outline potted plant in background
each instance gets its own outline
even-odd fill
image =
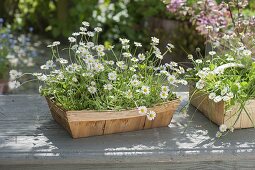
[[[190,103],[197,108],[211,120],[221,126],[216,136],[220,136],[229,129],[231,131],[236,128],[243,128],[254,127],[254,122],[255,116],[254,111],[254,74],[253,76],[254,68],[254,48],[253,50],[254,42],[254,28],[255,22],[252,11],[250,10],[251,6],[247,0],[239,1],[232,0],[227,2],[219,2],[215,0],[202,0],[198,1],[188,0],[170,0],[165,2],[169,11],[183,17],[189,17],[191,22],[196,26],[196,30],[207,38],[206,44],[208,52],[205,56],[201,54],[200,49],[197,49],[197,57],[202,59],[195,60],[192,55],[187,55],[194,65],[194,69],[190,69],[187,78],[190,82]]]
[[[163,53],[158,49],[159,40],[153,36],[151,39],[151,48],[147,51],[142,50],[142,44],[137,42],[131,44],[129,40],[125,39],[120,39],[121,45],[120,50],[114,50],[115,46],[105,46],[98,43],[98,36],[102,29],[98,27],[91,29],[88,22],[83,22],[79,32],[75,32],[68,38],[71,47],[67,49],[68,59],[61,57],[58,52],[58,46],[61,42],[54,42],[49,46],[52,50],[52,60],[47,61],[46,64],[41,66],[42,73],[32,73],[42,84],[39,89],[41,95],[45,96],[48,102],[53,118],[60,124],[75,138],[138,130],[159,127],[168,126],[172,118],[173,114],[179,105],[179,101],[172,89],[180,83],[187,84],[186,80],[180,79],[180,75],[185,73],[184,69],[174,62],[162,65],[160,63],[164,56],[175,47],[171,44],[167,44],[167,50]],[[14,84],[19,82],[17,80],[13,80]]]
[[[202,28],[204,35],[208,36],[207,41],[211,49],[205,58],[197,48],[197,54],[200,59],[195,60],[192,55],[188,55],[188,58],[193,61],[194,69],[190,69],[187,78],[190,82],[190,103],[198,109],[212,121],[220,126],[217,136],[221,136],[224,132],[228,132],[227,129],[233,131],[234,129],[243,128],[255,127],[254,96],[254,67],[255,65],[253,56],[254,30],[254,17],[249,18],[241,13],[248,4],[248,1],[243,1],[239,3],[232,1],[227,4],[223,2],[218,5],[216,2],[210,1],[206,1],[200,4],[202,6],[210,6],[209,12],[204,9],[194,16],[199,22],[203,17],[203,21],[209,21],[199,25],[198,28]],[[214,12],[217,12],[221,17],[215,18]],[[211,9],[218,9],[218,11],[213,10]]]

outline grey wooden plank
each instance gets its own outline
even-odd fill
[[[56,168],[67,168],[66,164],[76,163],[78,168],[95,166],[91,164],[98,164],[103,167],[114,168],[116,163],[116,169],[120,168],[124,169],[128,165],[136,164],[140,169],[149,163],[163,169],[168,168],[168,164],[174,165],[170,167],[197,168],[200,166],[204,169],[205,165],[210,164],[215,167],[215,161],[225,168],[245,168],[246,164],[245,161],[248,161],[249,165],[253,165],[252,162],[255,158],[255,129],[238,130],[220,139],[215,139],[215,134],[218,128],[194,108],[191,106],[186,117],[176,113],[170,127],[152,129],[140,131],[77,139],[72,139],[68,133],[52,120],[48,107],[44,99],[37,95],[21,96],[0,96],[0,110],[3,116],[0,116],[0,165],[0,169],[9,168],[16,169],[15,164],[25,167],[29,164],[33,165],[29,168],[36,168],[36,164],[43,164],[44,166],[37,165],[48,169],[48,164],[56,165]],[[187,93],[181,93],[185,96],[182,105],[187,104]]]

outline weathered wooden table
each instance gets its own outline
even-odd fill
[[[45,100],[41,97],[37,95],[14,95],[10,96],[0,96],[0,170],[15,169],[19,170],[28,169],[59,169],[63,170],[88,169],[172,169],[246,169],[255,169],[255,129],[237,130],[220,139],[215,138],[215,134],[218,128],[201,114],[196,111],[194,107],[190,106],[187,116],[185,118],[180,114],[176,113],[173,121],[169,128],[161,128],[103,136],[78,139],[72,139],[67,132],[54,122],[51,116]],[[187,98],[184,98],[182,105],[187,104]]]

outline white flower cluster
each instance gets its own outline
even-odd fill
[[[149,112],[147,108],[148,107],[143,106],[140,106],[139,108],[138,106],[138,110],[139,114],[146,115],[148,120],[154,120],[156,116],[156,112],[150,110]]]
[[[174,46],[168,43],[166,52],[161,52],[157,46],[160,40],[152,36],[151,41],[152,46],[150,51],[145,51],[141,48],[142,44],[138,42],[131,43],[129,39],[120,38],[121,50],[115,53],[115,48],[113,51],[113,46],[110,48],[98,43],[98,33],[102,31],[101,27],[91,28],[89,22],[83,21],[79,32],[75,32],[68,38],[70,45],[67,58],[62,57],[58,52],[58,46],[61,44],[57,41],[47,46],[52,49],[53,54],[52,59],[47,61],[41,67],[41,73],[32,73],[42,84],[40,87],[40,93],[45,96],[52,97],[61,104],[65,102],[63,105],[68,109],[86,109],[105,110],[110,109],[112,110],[133,108],[141,105],[145,107],[139,107],[139,113],[146,114],[149,120],[153,120],[157,114],[153,111],[148,111],[145,106],[152,106],[161,102],[166,102],[177,98],[173,92],[173,88],[179,84],[187,84],[187,81],[180,79],[180,75],[185,73],[184,68],[180,66],[175,62],[168,63],[155,67],[155,63],[159,63],[167,52],[171,52]],[[13,70],[10,74],[14,79],[21,75]],[[21,84],[14,82],[10,86],[17,87]],[[69,99],[66,101],[61,99]]]

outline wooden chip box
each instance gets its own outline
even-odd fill
[[[167,126],[170,124],[173,114],[176,110],[179,105],[180,101],[178,100],[174,100],[154,107],[149,109],[154,111],[158,114],[155,119],[151,121],[147,119],[145,115],[138,114],[138,110],[116,111],[91,111],[87,110],[77,111],[66,111],[56,105],[50,100],[46,97],[52,116],[55,121],[61,125],[70,133],[73,138],[77,138],[109,134],[147,129]]]
[[[226,108],[225,107],[225,103],[222,101],[218,103],[216,103],[212,100],[209,99],[208,94],[200,92],[195,92],[195,88],[192,86],[190,86],[190,103],[194,106],[213,122],[219,125],[223,124],[227,125],[228,128],[234,127],[236,129],[245,128],[249,128],[254,127],[255,123],[255,100],[250,100],[246,103],[245,107],[248,112],[249,116],[244,110],[238,112],[239,108],[240,108],[240,104],[233,106],[230,110],[225,112]]]

